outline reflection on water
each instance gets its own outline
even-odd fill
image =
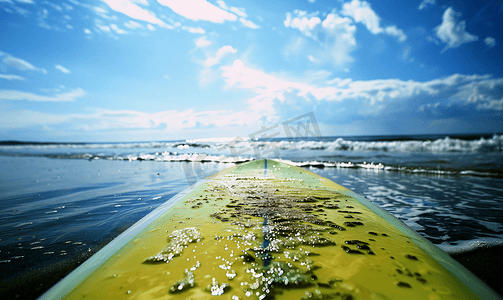
[[[359,170],[337,169],[318,169],[312,168],[310,170],[341,184],[370,200],[375,204],[386,210],[436,244],[449,243],[454,244],[458,241],[491,238],[503,240],[503,188],[503,180],[499,179],[472,177],[425,176],[421,175],[378,172]]]

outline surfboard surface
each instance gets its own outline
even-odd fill
[[[345,188],[306,170],[271,160],[260,160],[232,167],[180,194],[150,214],[97,253],[40,298],[47,299],[202,299],[210,298],[233,299],[500,299],[497,295],[472,274],[441,250],[424,239],[401,222],[363,198]]]

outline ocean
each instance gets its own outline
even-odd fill
[[[258,139],[240,138],[118,143],[29,143],[10,141],[0,142],[0,293],[29,299],[36,297],[123,231],[179,192],[212,174],[239,163],[260,158],[276,159],[305,168],[344,186],[363,196],[392,214],[429,240],[452,255],[461,255],[477,251],[489,254],[503,246],[503,134],[477,135],[432,135],[386,136],[267,138]],[[29,294],[24,287],[28,284],[31,288]]]

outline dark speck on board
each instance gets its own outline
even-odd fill
[[[344,300],[352,300],[354,299],[352,295],[348,294],[343,294],[345,295],[342,295],[341,299]]]
[[[400,281],[400,282],[397,283],[397,286],[400,287],[408,288],[412,288],[412,286],[408,283]]]
[[[415,279],[422,283],[426,283],[427,282],[426,279],[425,279],[422,277],[418,277]]]

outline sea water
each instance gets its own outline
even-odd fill
[[[208,140],[131,143],[84,143],[80,144],[4,143],[0,149],[0,280],[8,281],[28,272],[66,261],[77,255],[93,253],[117,235],[174,195],[205,177],[238,163],[261,158],[279,159],[308,169],[332,180],[365,197],[401,220],[432,242],[450,253],[457,253],[486,246],[503,244],[503,135],[482,136],[320,137],[296,139],[242,140]]]

